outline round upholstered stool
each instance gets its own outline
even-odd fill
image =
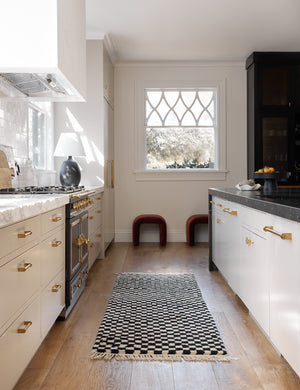
[[[139,243],[140,225],[143,223],[154,223],[159,224],[160,234],[160,244],[161,246],[165,246],[167,241],[167,227],[165,219],[159,215],[153,214],[143,214],[145,215],[140,215],[135,218],[133,222],[132,230],[133,236],[133,245],[138,247]]]
[[[194,233],[196,224],[207,224],[208,222],[208,215],[206,214],[197,214],[190,217],[189,217],[186,223],[186,237],[187,243],[191,246],[195,245]]]

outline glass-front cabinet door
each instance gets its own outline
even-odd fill
[[[261,88],[262,106],[288,106],[289,102],[289,73],[287,67],[263,67],[261,74],[262,79],[261,82]]]
[[[262,120],[262,167],[266,166],[270,166],[274,167],[276,171],[283,172],[289,172],[289,165],[288,160],[289,154],[288,119],[287,117],[263,117]]]

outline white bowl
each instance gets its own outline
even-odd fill
[[[246,184],[241,186],[238,183],[235,187],[239,190],[244,191],[251,191],[258,190],[261,186],[260,184],[256,184],[252,186]]]

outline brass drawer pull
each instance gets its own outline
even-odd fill
[[[215,204],[215,202],[214,201],[210,201],[211,204]]]
[[[32,325],[32,322],[30,321],[24,321],[20,328],[17,329],[17,333],[26,333],[27,329]]]
[[[273,226],[266,226],[262,229],[266,232],[269,232],[275,235],[280,237],[281,239],[286,240],[292,240],[292,233],[282,233],[275,231]]]
[[[61,284],[57,284],[52,287],[52,292],[58,292],[62,287],[62,285]]]
[[[223,207],[223,205],[219,203],[215,204],[220,207]]]
[[[223,221],[218,218],[217,219],[217,224],[225,223]]]
[[[91,220],[95,218],[93,216],[89,216],[89,217],[87,218]]]
[[[18,234],[18,238],[25,238],[31,235],[32,235],[32,231],[24,231],[24,233],[20,233]]]
[[[55,241],[55,239],[52,243],[52,247],[57,247],[61,245],[62,243],[62,241]]]
[[[58,216],[59,217],[54,217],[52,218],[52,222],[57,222],[62,220],[62,217]]]
[[[97,210],[96,213],[100,214],[102,211],[101,210]]]
[[[80,278],[77,285],[75,283],[74,287],[76,287],[80,288],[82,283],[82,278]]]
[[[18,267],[18,272],[24,272],[30,268],[32,267],[32,263],[23,263],[22,265]]]
[[[103,236],[101,234],[97,234],[96,237],[101,238]]]
[[[101,200],[103,198],[101,197],[97,197],[96,200]]]
[[[237,211],[232,211],[228,208],[224,208],[223,211],[224,212],[229,213],[231,215],[237,215]]]
[[[94,242],[90,243],[89,247],[92,248],[94,247],[94,243],[92,243]]]

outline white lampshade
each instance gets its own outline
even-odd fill
[[[80,156],[86,156],[80,136],[76,133],[75,132],[69,133],[64,132],[62,133],[61,133],[54,152],[54,156],[58,157],[73,156],[77,157]]]

